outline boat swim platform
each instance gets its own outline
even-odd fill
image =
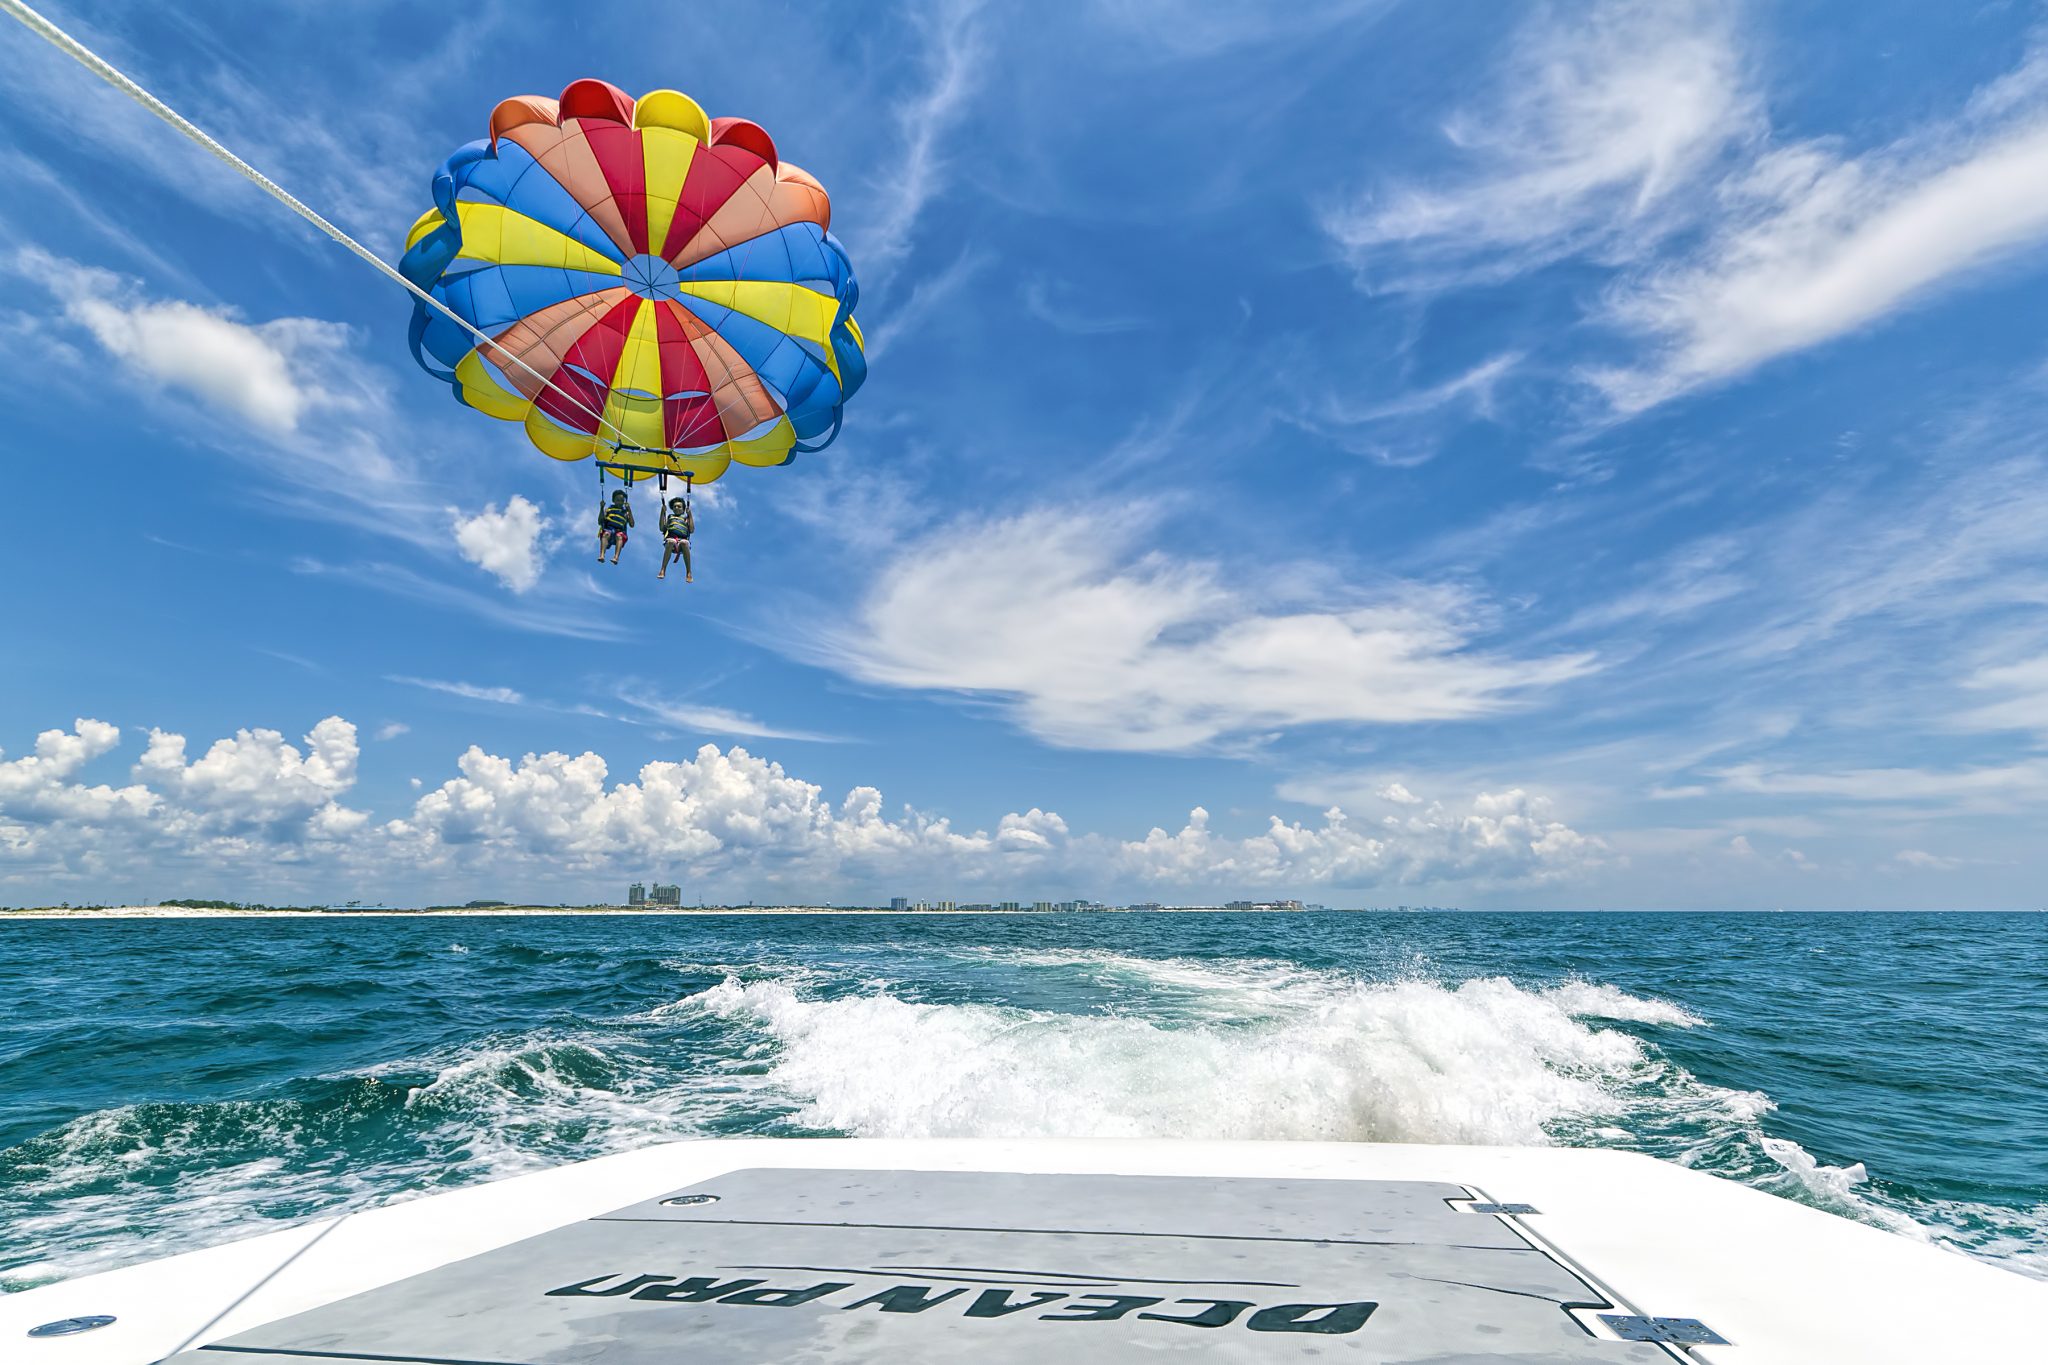
[[[2042,1360],[2048,1284],[1742,1186],[1632,1153],[1582,1149],[1192,1141],[747,1139],[670,1143],[390,1205],[0,1297],[0,1360],[36,1365],[665,1365],[687,1362],[973,1362],[977,1365],[1153,1359],[1316,1362],[1783,1365]],[[112,1318],[68,1335],[29,1336],[49,1323]]]

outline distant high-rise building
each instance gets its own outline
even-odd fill
[[[908,910],[910,903],[906,897],[893,897],[890,903],[890,910],[899,912]]]
[[[1033,909],[1038,912],[1051,912],[1055,910],[1055,904],[1051,902],[1040,901],[1034,902]]]
[[[941,912],[954,912],[957,908],[956,903],[949,900],[944,900],[935,903],[934,909]]]
[[[1021,909],[1021,903],[1014,901],[1005,901],[999,903],[997,907],[1000,910],[1013,912]]]
[[[679,906],[681,893],[679,885],[655,883],[649,893],[649,899],[653,904]]]
[[[643,906],[646,902],[646,886],[642,883],[636,882],[629,885],[628,902],[629,906]]]

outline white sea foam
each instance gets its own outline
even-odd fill
[[[1759,1136],[1761,1149],[1780,1170],[1776,1176],[1766,1175],[1757,1183],[1793,1198],[1946,1249],[1994,1261],[2029,1277],[2048,1280],[2048,1204],[2024,1211],[1957,1199],[1920,1201],[1910,1213],[1873,1195],[1870,1175],[1862,1161],[1834,1168],[1821,1162],[1795,1141],[1769,1136]]]
[[[1653,1061],[1641,1043],[1624,1032],[1590,1027],[1558,1000],[1499,979],[1477,979],[1451,988],[1428,982],[1363,983],[1293,969],[1287,985],[1245,978],[1236,970],[1169,962],[1143,967],[1164,980],[1191,977],[1212,995],[1219,983],[1257,1001],[1255,1009],[1165,1023],[1154,1017],[1078,1015],[983,1005],[914,1003],[886,993],[820,1000],[782,982],[729,980],[686,1001],[719,1018],[759,1029],[777,1045],[767,1075],[802,1103],[803,1123],[868,1136],[1121,1136],[1540,1143],[1558,1119],[1619,1114],[1632,1106],[1629,1089]]]
[[[345,1205],[367,1202],[376,1178],[338,1163],[322,1163],[288,1174],[289,1156],[302,1148],[301,1136],[277,1105],[239,1101],[165,1128],[157,1120],[158,1109],[127,1105],[84,1115],[38,1140],[35,1164],[10,1178],[9,1196],[42,1206],[7,1216],[7,1240],[15,1246],[57,1248],[48,1258],[0,1271],[1,1292],[215,1244],[250,1231],[250,1222],[296,1200]],[[174,1194],[173,1210],[145,1243],[133,1237],[133,1228],[163,1214],[167,1194]],[[244,1143],[223,1144],[222,1129],[256,1135],[266,1152],[252,1156]],[[170,1172],[177,1172],[174,1191],[162,1182]]]
[[[1634,995],[1610,985],[1575,980],[1543,991],[1545,996],[1573,1016],[1689,1028],[1705,1026],[1706,1020],[1673,1003]]]

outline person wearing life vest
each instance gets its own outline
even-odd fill
[[[627,532],[635,523],[628,495],[624,490],[614,490],[608,505],[601,508],[599,519],[599,562],[604,562],[606,549],[611,549],[611,562],[616,565],[621,550],[628,540]]]
[[[661,515],[660,526],[664,541],[664,554],[658,578],[665,579],[667,567],[672,560],[679,560],[685,568],[685,583],[693,582],[690,539],[694,529],[693,513],[687,500],[681,496],[670,498],[667,508]]]

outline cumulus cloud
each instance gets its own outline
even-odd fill
[[[40,736],[34,755],[0,764],[0,885],[90,883],[94,893],[199,867],[259,886],[290,885],[297,894],[332,897],[372,876],[386,886],[517,875],[532,885],[591,884],[657,871],[734,895],[846,893],[849,888],[914,884],[956,894],[1069,888],[1100,895],[1127,889],[1191,900],[1400,883],[1524,884],[1563,878],[1601,864],[1606,845],[1558,821],[1543,801],[1513,789],[1449,803],[1412,797],[1387,815],[1361,821],[1334,807],[1313,824],[1277,818],[1242,838],[1217,831],[1200,808],[1174,834],[1157,828],[1142,838],[1075,830],[1058,813],[1033,806],[976,829],[909,807],[891,808],[877,788],[857,785],[835,802],[821,787],[740,746],[703,745],[685,759],[649,761],[621,780],[597,752],[496,755],[474,745],[458,758],[456,775],[423,789],[406,812],[383,820],[343,803],[358,776],[356,727],[329,716],[294,745],[275,729],[243,729],[190,758],[185,736],[152,729],[129,788],[84,787],[75,780],[84,764],[113,754],[120,732],[95,720]]]
[[[635,858],[663,865],[741,867],[772,882],[822,882],[840,878],[917,877],[974,886],[1031,878],[1058,883],[1164,886],[1205,893],[1216,888],[1357,887],[1394,882],[1543,880],[1583,870],[1601,861],[1605,846],[1552,818],[1545,802],[1518,791],[1480,795],[1458,810],[1436,803],[1358,826],[1334,807],[1316,827],[1271,818],[1267,830],[1241,839],[1218,836],[1199,807],[1176,835],[1157,828],[1140,841],[1074,832],[1058,814],[1037,808],[1005,815],[992,830],[957,830],[950,821],[908,809],[892,818],[878,789],[858,786],[835,804],[817,786],[738,746],[704,745],[687,761],[646,763],[631,780],[608,785],[608,764],[597,754],[528,754],[516,762],[473,747],[459,760],[460,775],[420,798],[412,815],[387,827],[395,843],[426,862],[463,847],[482,846],[494,857],[539,858],[597,869]]]
[[[515,493],[502,507],[490,503],[481,512],[466,517],[450,508],[456,547],[463,558],[496,577],[514,593],[526,593],[539,582],[544,559],[545,539],[552,524],[531,501]]]
[[[153,729],[135,771],[136,777],[164,798],[179,820],[204,831],[240,835],[304,828],[328,837],[358,827],[364,818],[335,804],[356,780],[359,745],[356,727],[339,717],[327,717],[303,737],[304,751],[287,742],[279,730],[243,728],[235,736],[215,741],[201,757],[187,761],[185,736]]]
[[[38,735],[33,754],[0,763],[0,827],[15,821],[42,823],[57,820],[101,821],[146,816],[155,808],[156,796],[140,785],[115,788],[103,784],[89,786],[71,781],[88,763],[116,749],[120,738],[120,728],[100,721],[78,718],[72,731],[48,730]]]
[[[1332,602],[1301,601],[1248,585],[1217,562],[1135,552],[1131,523],[1088,512],[1058,514],[1048,509],[971,526],[955,526],[909,547],[883,568],[857,615],[857,628],[820,631],[802,644],[821,662],[868,682],[994,699],[1031,733],[1057,745],[1180,752],[1282,726],[1333,722],[1393,723],[1460,718],[1502,711],[1529,691],[1576,677],[1591,666],[1584,654],[1518,659],[1473,649],[1478,613],[1456,592],[1413,586]]]
[[[349,341],[346,327],[309,318],[283,318],[260,324],[244,322],[227,309],[209,309],[183,300],[147,298],[133,282],[112,273],[63,261],[31,246],[14,254],[16,272],[52,284],[66,319],[87,331],[103,348],[148,382],[183,392],[272,434],[290,434],[310,412],[350,401],[328,381]]]
[[[1117,863],[1143,879],[1176,885],[1224,883],[1254,887],[1297,885],[1355,887],[1454,880],[1544,881],[1583,872],[1605,860],[1606,846],[1555,819],[1546,800],[1518,790],[1480,794],[1463,809],[1423,802],[1399,788],[1401,804],[1423,807],[1356,823],[1339,807],[1326,810],[1318,827],[1271,817],[1266,832],[1241,839],[1219,839],[1209,828],[1209,812],[1197,806],[1177,834],[1155,827],[1145,839],[1119,845]]]

